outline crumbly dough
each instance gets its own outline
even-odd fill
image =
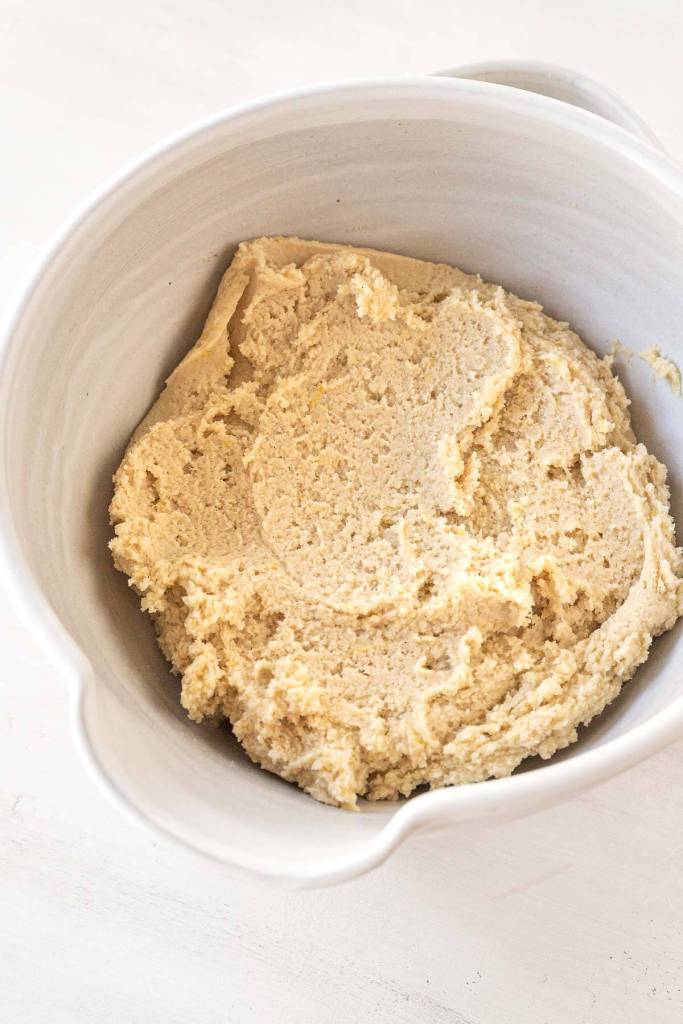
[[[662,355],[661,351],[658,346],[652,345],[639,353],[640,357],[651,366],[656,375],[668,383],[673,393],[680,397],[681,394],[681,374],[679,368],[669,359]]]
[[[681,373],[677,365],[671,360],[664,356],[658,346],[652,345],[637,353],[615,338],[610,344],[608,352],[608,364],[612,367],[617,357],[622,354],[629,360],[636,355],[651,367],[655,375],[661,379],[667,384],[675,396],[680,397],[682,392],[682,386]]]
[[[134,436],[114,479],[112,555],[154,618],[161,648],[182,680],[182,702],[193,720],[225,717],[252,759],[323,801],[351,808],[358,797],[393,798],[423,784],[440,786],[506,776],[529,755],[551,756],[608,704],[647,656],[652,637],[671,627],[683,609],[681,550],[676,549],[664,468],[633,436],[622,384],[567,326],[544,315],[540,307],[453,268],[383,253],[285,237],[242,243],[221,285],[203,332]]]

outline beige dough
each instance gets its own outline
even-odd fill
[[[653,345],[639,353],[640,357],[651,366],[656,375],[668,383],[673,393],[679,396],[681,395],[681,374],[679,368],[669,359],[663,356],[658,346]]]
[[[227,717],[251,759],[324,801],[352,808],[359,794],[376,800],[410,793],[418,785],[440,786],[508,775],[527,756],[550,757],[610,702],[647,656],[652,637],[671,627],[683,608],[681,551],[676,550],[664,469],[633,436],[621,383],[567,326],[544,315],[541,308],[456,269],[383,253],[273,237],[242,244],[225,275],[200,340],[171,376],[163,393],[135,434],[114,480],[112,553],[153,616],[162,650],[182,679],[182,702],[193,720]]]

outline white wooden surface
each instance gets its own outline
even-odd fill
[[[343,888],[290,894],[237,875],[156,839],[120,818],[87,778],[71,745],[63,687],[0,596],[0,1018],[10,1024],[169,1024],[266,1021],[270,1024],[418,1024],[603,1024],[683,1021],[683,742],[587,796],[525,821],[446,840],[412,843],[378,872]],[[490,0],[486,3],[373,0],[232,3],[228,0],[116,0],[0,0],[0,127],[2,138],[0,209],[0,301],[6,298],[32,255],[82,195],[131,156],[163,135],[224,105],[282,87],[333,78],[427,70],[487,57],[524,56],[569,64],[613,86],[647,119],[670,152],[683,160],[683,8],[679,0]]]

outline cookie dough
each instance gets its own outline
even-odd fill
[[[358,796],[392,799],[425,783],[433,787],[506,776],[529,755],[551,756],[609,703],[646,657],[653,637],[672,626],[683,609],[683,554],[676,548],[664,468],[634,437],[620,382],[565,324],[552,320],[537,306],[454,268],[384,253],[288,238],[267,238],[241,244],[221,284],[200,340],[172,374],[160,398],[137,429],[114,479],[112,554],[154,620],[162,650],[182,680],[182,703],[193,720],[226,718],[252,760],[326,802],[353,808]]]
[[[679,368],[670,360],[662,355],[661,351],[658,346],[653,345],[645,349],[639,353],[640,357],[651,366],[657,376],[667,383],[675,395],[681,396],[681,374]]]

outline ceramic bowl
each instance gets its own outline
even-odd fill
[[[152,627],[107,551],[111,478],[132,430],[154,400],[165,377],[195,340],[223,270],[240,240],[264,234],[285,234],[371,246],[458,265],[542,302],[551,315],[570,322],[600,354],[615,336],[636,351],[656,342],[673,360],[683,355],[683,177],[635,115],[609,93],[569,72],[535,64],[461,68],[436,76],[345,83],[291,92],[231,109],[167,140],[109,182],[75,214],[41,259],[4,323],[0,377],[0,521],[2,576],[21,614],[69,685],[77,744],[96,778],[123,809],[213,858],[300,885],[340,880],[368,870],[415,830],[462,829],[539,810],[631,766],[683,732],[680,627],[657,640],[649,660],[610,709],[570,748],[548,763],[536,762],[506,779],[424,793],[397,803],[364,804],[356,814],[323,805],[251,764],[226,729],[190,724],[178,702],[178,686],[157,649]],[[682,514],[683,424],[680,401],[638,359],[617,365],[630,394],[637,434],[670,469],[674,516]]]

